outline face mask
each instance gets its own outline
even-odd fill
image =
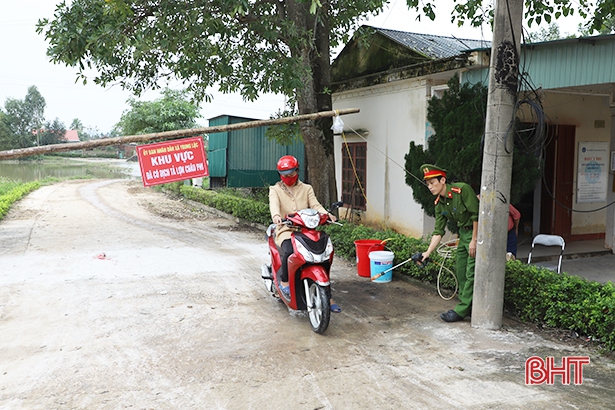
[[[283,181],[285,185],[289,186],[293,186],[296,182],[298,178],[298,174],[293,175],[295,176],[284,176],[280,175],[281,180]]]

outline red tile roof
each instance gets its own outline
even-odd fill
[[[78,142],[80,141],[77,130],[67,130],[64,136],[64,140],[68,142]]]

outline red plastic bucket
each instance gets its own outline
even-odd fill
[[[362,277],[371,277],[370,269],[370,265],[369,252],[376,251],[381,251],[385,249],[384,241],[376,239],[363,239],[354,241],[356,248],[356,253],[357,267],[358,275]]]

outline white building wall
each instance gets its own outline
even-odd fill
[[[364,138],[351,132],[346,132],[347,142],[367,142],[367,182],[368,204],[362,221],[379,228],[392,228],[401,233],[416,237],[425,237],[430,235],[434,227],[434,219],[425,215],[419,204],[414,201],[411,188],[405,184],[404,156],[408,153],[410,140],[425,146],[427,138],[434,132],[427,121],[427,104],[432,92],[431,81],[441,87],[452,75],[441,73],[437,80],[426,77],[396,81],[386,84],[333,94],[333,109],[359,108],[361,113],[344,116],[345,130],[365,130],[370,133]],[[592,95],[580,93],[564,93],[545,90],[543,102],[544,110],[549,124],[576,125],[576,132],[574,167],[573,210],[572,217],[571,234],[576,235],[607,233],[606,245],[612,247],[615,242],[615,229],[611,226],[607,230],[607,214],[615,227],[615,219],[609,213],[610,208],[598,210],[613,198],[613,172],[608,171],[607,201],[581,204],[576,201],[578,169],[578,142],[609,142],[608,153],[615,149],[611,142],[615,122],[612,118],[611,98],[607,95]],[[343,138],[335,135],[336,179],[341,182],[341,154]],[[409,170],[420,179],[419,170]],[[338,184],[338,193],[341,198],[341,183]]]
[[[611,209],[609,209],[606,214],[606,224],[605,243],[605,247],[614,250],[615,248],[615,212]],[[613,101],[613,96],[612,94],[609,102],[610,106],[610,119],[611,135],[610,139],[612,151],[615,147],[615,105]],[[607,195],[607,203],[611,203],[615,201],[615,189],[609,189]],[[615,187],[615,178],[614,173],[612,170],[609,174],[608,187]]]
[[[333,109],[359,108],[361,113],[348,115],[342,117],[346,130],[367,130],[369,133],[364,139],[352,132],[345,132],[347,142],[367,142],[367,191],[368,197],[367,210],[362,221],[379,228],[391,228],[401,233],[415,237],[430,234],[433,227],[433,218],[425,217],[421,206],[413,200],[411,188],[405,183],[405,156],[408,152],[410,141],[425,145],[426,131],[427,102],[430,95],[430,87],[425,79],[412,79],[362,89],[333,94]],[[343,136],[335,136],[336,178],[341,182],[341,156],[343,145]],[[417,177],[421,177],[418,169],[410,171]],[[339,194],[341,198],[341,183],[338,183]]]
[[[567,94],[555,93],[547,91],[543,103],[543,107],[549,118],[550,122],[554,124],[575,125],[575,148],[574,169],[573,197],[572,210],[583,212],[572,212],[572,222],[571,231],[572,235],[604,233],[606,229],[606,219],[607,209],[596,210],[605,206],[607,201],[577,204],[578,152],[580,142],[609,142],[608,154],[613,149],[610,145],[611,135],[611,116],[608,96],[595,96],[579,94]],[[607,183],[607,191],[613,187]],[[607,169],[607,175],[611,172]]]

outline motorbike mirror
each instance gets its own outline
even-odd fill
[[[334,202],[331,206],[331,210],[335,210],[343,206],[343,201],[336,201],[338,202]]]

